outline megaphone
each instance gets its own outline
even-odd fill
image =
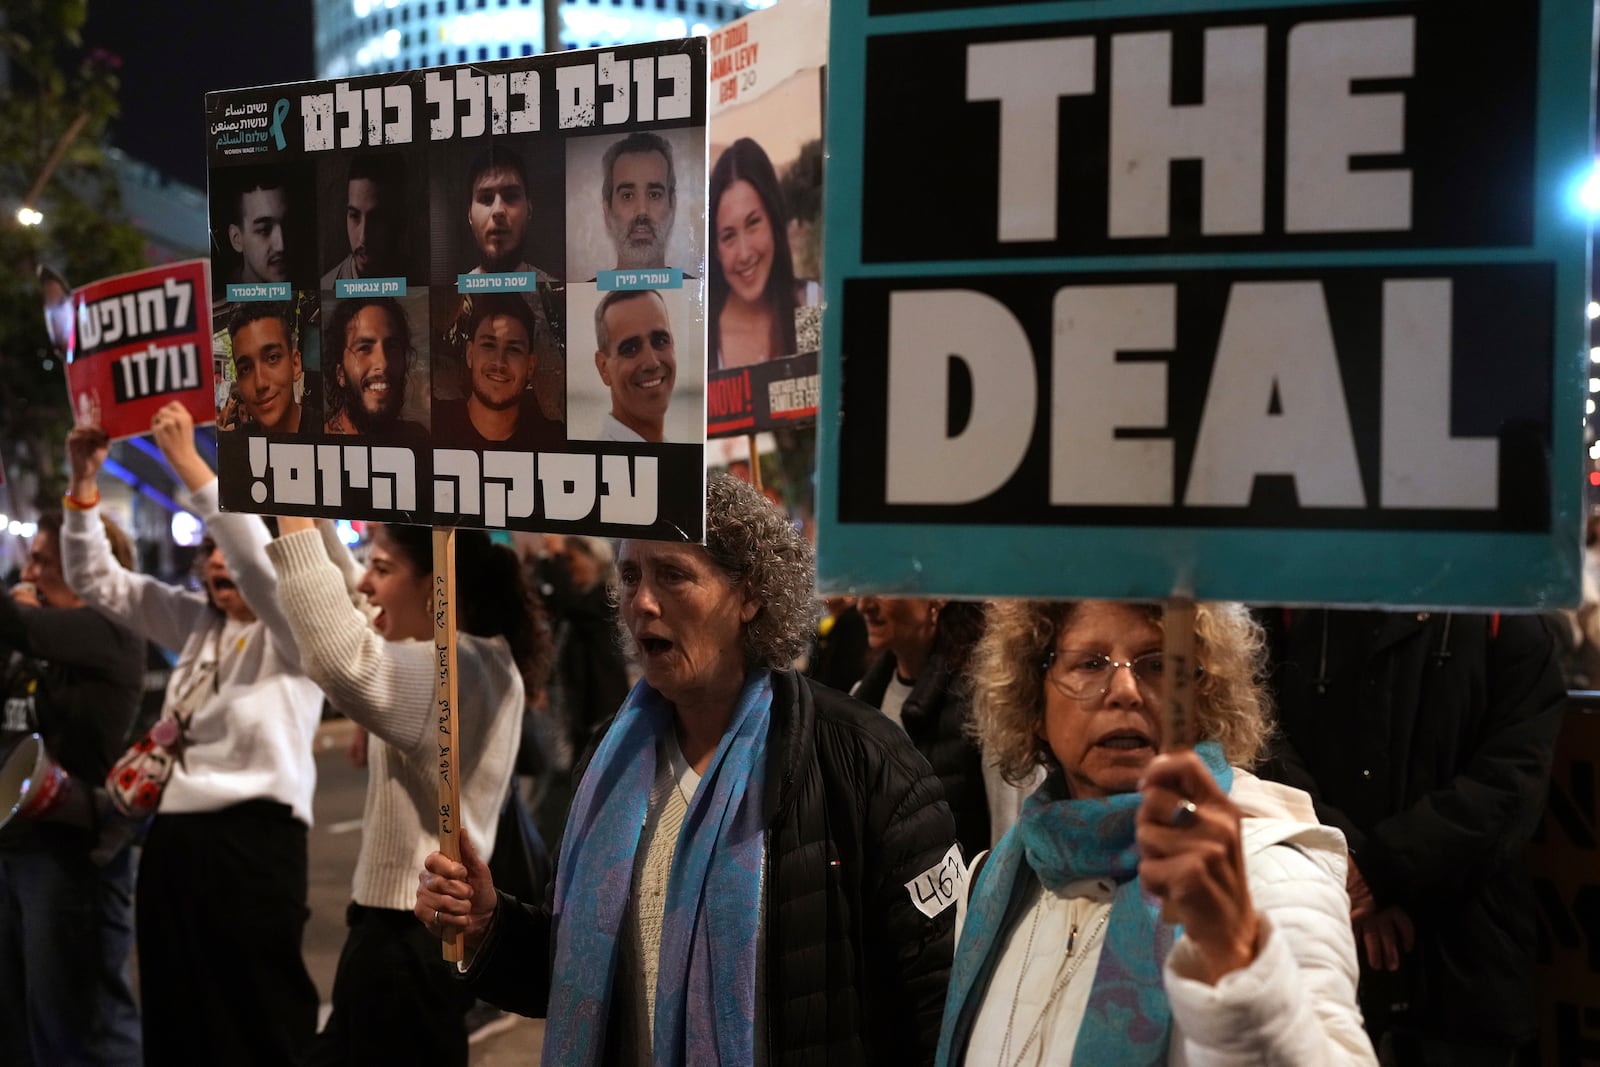
[[[15,745],[0,763],[0,829],[14,818],[41,819],[49,816],[62,806],[71,788],[70,778],[65,770],[51,757],[38,733],[29,733],[20,736]]]

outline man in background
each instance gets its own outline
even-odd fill
[[[1536,1033],[1534,969],[1538,910],[1522,855],[1540,820],[1566,700],[1551,636],[1538,616],[1312,610],[1264,614],[1274,652],[1272,687],[1282,733],[1263,775],[1309,791],[1322,821],[1343,831],[1349,844],[1348,888],[1362,974],[1360,990],[1365,1022],[1384,1063],[1512,1067]]]
[[[91,861],[97,840],[90,796],[125,749],[143,691],[145,648],[130,632],[86,606],[64,580],[59,552],[60,512],[43,515],[20,584],[0,598],[1,752],[29,733],[39,733],[49,753],[71,777],[70,794],[54,811],[32,818],[16,816],[0,830],[0,1062],[12,1067],[43,1067],[73,1063],[137,1065],[141,1060],[140,1024],[131,989],[133,859],[130,845]],[[132,569],[132,547],[123,532],[107,521],[106,530],[119,564]]]

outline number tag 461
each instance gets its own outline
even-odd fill
[[[928,918],[934,918],[957,901],[964,892],[965,868],[958,845],[952,845],[940,862],[904,884],[912,902]]]

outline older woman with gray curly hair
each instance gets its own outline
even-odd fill
[[[1356,999],[1357,968],[1345,886],[1346,851],[1340,832],[1318,825],[1309,796],[1249,774],[1270,732],[1270,702],[1259,685],[1264,659],[1262,631],[1241,605],[1201,604],[1195,621],[1194,749],[1167,753],[1161,705],[1163,618],[1159,605],[1020,601],[994,604],[974,659],[976,723],[982,742],[1008,778],[1019,783],[1044,766],[1048,777],[972,880],[941,1033],[939,1064],[1374,1063]]]
[[[871,707],[805,679],[790,666],[810,637],[815,606],[811,549],[786,520],[750,486],[725,475],[710,476],[706,545],[623,541],[615,581],[624,631],[645,672],[581,766],[548,909],[497,897],[485,867],[464,839],[460,864],[434,853],[420,876],[415,914],[435,932],[463,931],[471,960],[466,975],[479,997],[521,1014],[546,1017],[544,1063],[702,1065],[931,1063],[952,952],[956,896],[962,869],[953,820],[936,778],[904,733]]]

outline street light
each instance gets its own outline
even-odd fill
[[[43,222],[43,214],[25,204],[17,210],[16,217],[18,222],[24,226],[36,226]]]

